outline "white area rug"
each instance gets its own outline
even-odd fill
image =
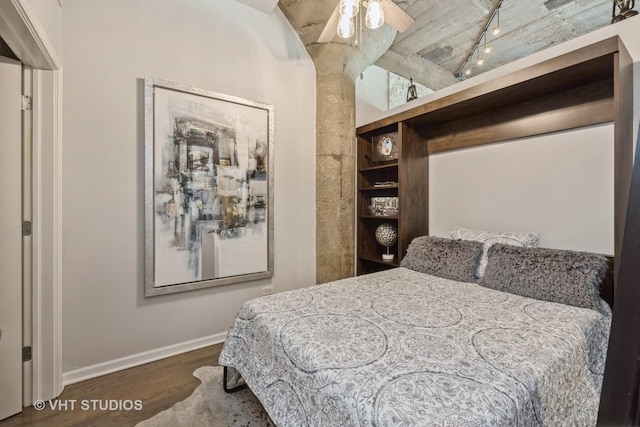
[[[153,417],[136,425],[136,427],[180,427],[185,426],[244,427],[274,427],[260,403],[250,390],[246,389],[230,394],[224,392],[222,385],[223,367],[214,367],[206,366],[197,369],[192,374],[202,382],[190,397]]]

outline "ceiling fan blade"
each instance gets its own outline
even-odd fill
[[[329,42],[333,39],[336,34],[338,24],[340,15],[339,12],[339,4],[337,4],[333,12],[324,28],[317,41],[318,43]]]
[[[402,9],[391,0],[383,0],[382,5],[384,13],[385,21],[387,23],[401,33],[407,30],[415,21],[415,20]]]

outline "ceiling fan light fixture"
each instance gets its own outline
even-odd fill
[[[382,6],[381,0],[369,0],[368,2],[366,15],[365,18],[365,23],[368,28],[372,29],[376,29],[380,27],[384,24],[384,12]]]
[[[365,21],[366,19],[366,26],[370,29],[375,29],[380,27],[387,23],[393,28],[399,32],[404,32],[416,21],[409,14],[391,0],[371,0],[332,0],[336,2],[332,13],[317,39],[317,43],[324,43],[331,42],[336,34],[342,38],[349,38],[358,33],[358,39],[353,44],[357,47],[361,45]],[[389,18],[387,22],[385,19],[385,14]]]
[[[360,1],[358,0],[340,0],[339,5],[339,12],[342,17],[347,17],[351,18],[356,16],[359,11],[359,7]]]
[[[355,33],[355,25],[353,17],[349,17],[343,14],[338,21],[337,30],[337,35],[342,38],[348,38],[352,37]]]

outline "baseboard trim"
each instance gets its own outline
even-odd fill
[[[90,379],[162,359],[224,342],[227,335],[227,331],[222,333],[216,334],[177,344],[128,356],[66,372],[63,375],[63,385],[66,386]]]

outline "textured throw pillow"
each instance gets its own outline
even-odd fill
[[[476,273],[476,278],[479,279],[483,276],[487,263],[487,250],[493,245],[498,243],[524,247],[537,247],[540,238],[539,234],[533,233],[496,232],[475,230],[461,227],[455,227],[451,233],[451,238],[456,239],[469,240],[481,242],[484,245],[482,255]]]
[[[515,247],[510,245],[496,244],[488,250],[488,264],[484,275],[479,284],[485,287],[536,299],[598,310],[602,309],[599,288],[608,267],[608,260],[603,256],[590,253],[540,248]]]
[[[475,282],[475,274],[477,263],[482,252],[482,244],[474,241],[455,240],[430,236],[424,236],[413,239],[408,248],[406,256],[401,260],[401,266],[420,272],[458,281],[469,282]]]

